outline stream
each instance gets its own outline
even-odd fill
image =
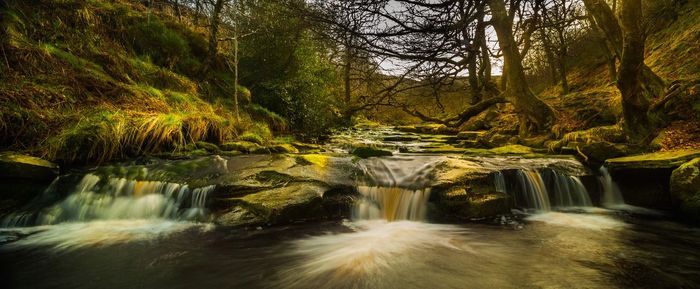
[[[600,192],[594,192],[583,176],[568,174],[551,166],[535,168],[518,157],[474,156],[482,166],[516,164],[488,175],[493,191],[508,195],[515,205],[511,213],[468,221],[437,221],[434,201],[438,194],[431,187],[440,164],[452,157],[448,154],[420,154],[421,148],[434,146],[435,136],[429,143],[387,128],[341,133],[329,145],[328,152],[345,153],[349,144],[359,142],[395,151],[393,156],[371,158],[353,161],[361,175],[353,181],[357,195],[346,219],[243,228],[217,225],[209,216],[213,209],[206,205],[216,186],[120,177],[103,178],[87,172],[71,184],[68,193],[58,194],[54,183],[38,196],[30,210],[4,216],[0,230],[0,282],[3,288],[444,288],[700,288],[700,229],[673,222],[660,212],[625,204],[620,189],[604,168],[590,174],[598,184]],[[242,156],[218,160],[223,172],[246,161]]]

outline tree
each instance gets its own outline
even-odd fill
[[[642,92],[642,76],[644,69],[644,53],[645,45],[644,32],[641,26],[642,12],[641,0],[623,0],[621,3],[621,20],[623,32],[623,40],[622,57],[619,72],[617,85],[622,95],[622,104],[625,127],[628,133],[628,138],[633,140],[642,142],[646,141],[651,133],[651,130],[647,113],[649,106],[649,102]]]
[[[534,95],[528,86],[523,67],[521,53],[513,35],[513,28],[512,15],[507,12],[504,0],[488,0],[488,4],[491,10],[491,23],[496,32],[501,50],[503,54],[504,64],[505,67],[503,76],[506,82],[505,94],[510,101],[515,107],[519,114],[520,127],[519,131],[521,135],[526,135],[533,129],[541,129],[553,121],[554,117],[552,109]]]
[[[493,1],[476,1],[458,0],[429,2],[407,0],[385,1],[358,0],[338,1],[353,9],[343,14],[325,13],[329,15],[341,15],[340,19],[329,19],[325,21],[342,29],[347,21],[342,17],[357,18],[358,13],[370,15],[375,25],[363,29],[346,31],[353,34],[355,49],[366,52],[371,57],[392,59],[395,66],[401,66],[398,78],[416,84],[439,86],[448,84],[466,75],[468,77],[472,106],[465,107],[463,112],[452,117],[440,118],[429,118],[417,108],[411,108],[404,104],[397,103],[390,98],[388,102],[419,118],[452,126],[459,126],[474,114],[476,108],[481,109],[477,113],[499,102],[482,97],[485,91],[493,94],[493,88],[490,84],[490,59],[485,31],[487,24],[484,19],[488,12],[485,8],[491,7],[491,19],[488,23],[497,28],[499,41],[505,60],[505,78],[514,82],[507,88],[505,95],[514,104],[521,117],[521,133],[526,134],[532,130],[542,128],[554,118],[553,112],[545,103],[535,97],[527,85],[519,49],[513,35],[512,15],[508,15],[501,0],[501,11],[504,18],[497,24]],[[321,9],[329,5],[317,4]],[[397,85],[393,87],[411,86]],[[439,93],[434,96],[439,99]],[[512,65],[513,71],[509,72]]]

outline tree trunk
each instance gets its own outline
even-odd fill
[[[476,27],[475,38],[478,43],[480,54],[480,66],[479,71],[481,87],[484,92],[487,90],[487,86],[491,84],[491,62],[488,45],[486,37],[486,25],[484,21],[484,5],[478,5],[477,8],[477,17],[478,21]]]
[[[220,15],[224,5],[227,0],[216,0],[213,11],[211,16],[208,49],[207,59],[203,68],[205,75],[213,64],[215,60],[217,52],[218,40],[218,30],[220,22]]]
[[[583,0],[586,9],[593,18],[595,23],[603,33],[613,49],[618,59],[622,59],[623,49],[623,37],[622,30],[612,10],[604,0]],[[663,96],[666,86],[665,82],[648,67],[642,63],[642,73],[641,77],[642,81],[642,87],[648,98]],[[641,22],[643,19],[636,19],[635,21]]]
[[[621,63],[620,66],[617,85],[622,95],[622,104],[625,128],[629,139],[634,142],[645,142],[650,137],[650,127],[647,113],[649,106],[649,102],[643,94],[641,82],[643,73],[645,44],[644,41],[644,32],[641,26],[642,12],[641,0],[622,0],[621,19],[624,35]]]
[[[552,109],[532,93],[528,86],[523,67],[520,52],[514,38],[512,28],[512,22],[506,10],[504,0],[487,0],[492,13],[491,23],[495,30],[498,38],[499,44],[503,54],[505,70],[503,76],[506,82],[505,95],[515,107],[520,119],[520,127],[519,131],[521,136],[528,135],[532,129],[542,129],[552,121],[554,117]]]
[[[566,61],[567,54],[566,40],[564,34],[564,30],[563,32],[564,27],[557,27],[557,34],[559,39],[559,43],[562,45],[559,49],[558,58],[559,71],[561,82],[562,91],[562,95],[565,95],[569,93],[569,87],[567,78]]]
[[[344,63],[345,61],[343,78],[344,84],[344,102],[346,107],[350,107],[351,97],[351,68],[352,70],[351,64],[352,58],[351,45],[349,37],[346,37]]]

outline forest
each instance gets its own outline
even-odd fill
[[[0,254],[3,265],[21,264],[0,274],[11,288],[183,288],[545,288],[693,288],[700,285],[698,250],[700,215],[700,2],[694,0],[0,0]]]

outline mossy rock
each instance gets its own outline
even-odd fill
[[[501,214],[509,213],[512,206],[512,202],[507,194],[495,192],[474,192],[472,188],[466,188],[457,187],[440,194],[440,199],[437,204],[442,214],[449,218],[460,219],[467,219],[489,217],[495,216]]]
[[[299,153],[299,151],[297,148],[290,144],[276,144],[269,147],[270,151],[274,153]]]
[[[320,145],[314,144],[305,143],[299,142],[292,142],[291,145],[298,149],[300,151],[318,151],[322,150],[322,147]]]
[[[240,202],[229,211],[222,214],[217,218],[216,222],[221,225],[230,226],[274,224],[280,224],[319,219],[325,217],[322,198],[323,194],[327,189],[325,187],[311,183],[295,183],[284,187],[275,188],[247,195],[243,197],[234,199]]]
[[[376,148],[368,147],[357,147],[359,148],[354,148],[350,153],[354,155],[361,158],[377,157],[386,156],[391,156],[394,154],[390,151]]]
[[[51,180],[55,178],[59,172],[59,167],[55,164],[43,159],[14,152],[2,152],[0,155],[0,178],[19,178],[26,179]]]
[[[225,151],[238,151],[246,153],[249,153],[254,150],[260,147],[258,144],[246,141],[237,141],[233,142],[227,142],[220,145],[220,148]]]
[[[203,149],[211,153],[215,153],[220,151],[220,148],[216,145],[212,143],[201,141],[194,142],[197,149]]]
[[[682,212],[696,221],[700,221],[700,158],[696,158],[683,164],[672,172],[670,182],[670,192],[674,199],[679,205]]]
[[[569,142],[566,146],[561,148],[560,151],[567,153],[575,154],[579,155],[583,154],[584,157],[587,158],[587,162],[602,163],[607,159],[619,157],[628,154],[630,150],[628,146],[624,144],[620,144],[603,141],[599,141],[597,142]]]
[[[468,140],[473,141],[483,137],[486,133],[485,131],[462,131],[457,134],[456,138],[460,140]]]
[[[394,135],[392,136],[388,136],[383,138],[383,141],[396,141],[401,142],[412,141],[416,141],[421,140],[421,137],[416,135]]]
[[[265,143],[265,139],[261,136],[257,134],[249,132],[247,133],[245,133],[238,138],[242,141],[244,141],[251,142],[259,145],[263,145]]]
[[[700,149],[689,149],[687,150],[680,150],[660,152],[645,154],[609,159],[605,163],[606,167],[613,169],[624,169],[628,168],[641,169],[667,169],[676,168],[688,161],[695,158],[700,157]]]

